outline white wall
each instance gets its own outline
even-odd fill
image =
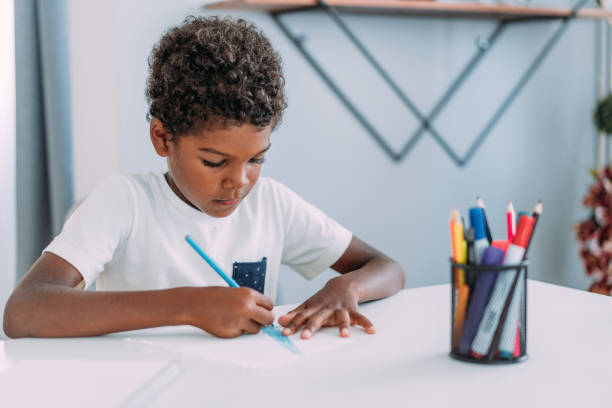
[[[408,287],[448,282],[448,215],[450,206],[457,206],[465,215],[478,194],[485,200],[495,236],[504,236],[504,211],[508,199],[512,199],[519,210],[531,210],[538,199],[543,199],[545,207],[531,251],[531,277],[583,289],[587,284],[570,226],[587,214],[580,203],[589,181],[587,170],[594,162],[594,132],[590,115],[595,103],[594,30],[593,21],[575,21],[466,167],[458,168],[428,134],[401,163],[392,163],[324,84],[266,13],[233,13],[247,17],[265,31],[284,60],[289,106],[282,124],[273,137],[273,148],[263,174],[279,179],[405,267]],[[149,144],[144,93],[148,54],[165,29],[181,22],[186,15],[207,13],[196,0],[183,0],[174,2],[137,0],[85,6],[70,15],[73,20],[81,14],[91,21],[86,7],[112,7],[113,23],[98,28],[109,60],[96,60],[100,64],[115,63],[115,77],[87,75],[107,92],[75,95],[75,118],[95,112],[101,118],[116,117],[117,152],[109,152],[112,159],[118,154],[118,170],[135,173],[165,168]],[[427,112],[475,50],[474,37],[490,33],[495,23],[489,20],[439,19],[390,16],[350,15],[344,19],[423,112]],[[488,57],[435,122],[435,126],[458,152],[463,153],[559,22],[522,23],[508,28]],[[284,19],[294,32],[306,34],[308,48],[394,146],[400,146],[418,123],[376,75],[327,16],[319,12],[294,14]],[[323,284],[329,273],[309,284],[288,271],[283,271],[280,301],[298,301]],[[72,66],[78,70],[99,51],[82,47]],[[75,172],[93,180],[102,176],[103,171],[94,174],[85,163]],[[76,37],[93,35],[73,21],[69,26]],[[74,134],[80,138],[93,127],[89,125]]]
[[[77,200],[81,198],[108,175],[118,171],[118,144],[116,114],[117,106],[115,64],[114,27],[112,3],[68,0],[67,4],[68,8],[71,83],[70,88],[73,111],[72,119],[73,141],[74,193]]]
[[[0,47],[2,58],[0,62],[0,135],[2,147],[0,151],[0,188],[2,192],[2,198],[0,202],[0,316],[3,316],[4,307],[7,299],[14,286],[16,254],[15,242],[17,237],[15,228],[16,214],[15,204],[16,196],[15,173],[16,161],[15,116],[15,92],[14,5],[13,1],[0,2]],[[5,336],[2,328],[0,328],[0,338]]]

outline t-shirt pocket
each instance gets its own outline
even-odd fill
[[[258,291],[263,294],[264,290],[267,264],[267,259],[265,256],[261,261],[253,262],[233,262],[233,270],[232,277],[241,287],[248,287]]]

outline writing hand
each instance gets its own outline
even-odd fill
[[[245,331],[252,334],[258,333],[261,327],[272,324],[274,320],[272,300],[252,289],[244,287],[239,288],[227,287],[205,287],[203,288],[194,288],[187,298],[187,324],[198,327],[216,336],[226,338],[237,337]]]

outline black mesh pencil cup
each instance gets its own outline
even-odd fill
[[[500,265],[504,250],[491,249],[486,254],[481,265],[458,264],[451,259],[451,357],[463,361],[486,364],[503,364],[521,362],[527,359],[526,341],[527,333],[527,284],[527,260],[511,265]]]

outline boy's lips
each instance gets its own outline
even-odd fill
[[[213,202],[223,205],[234,205],[239,203],[240,199],[241,198],[237,198],[235,199],[231,199],[227,200],[223,199],[214,199]]]

